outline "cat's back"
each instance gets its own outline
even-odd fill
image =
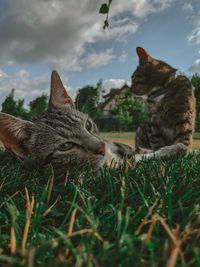
[[[151,116],[151,121],[161,126],[162,129],[172,129],[174,131],[177,124],[183,124],[187,122],[193,127],[195,118],[195,113],[196,103],[193,86],[188,78],[182,75],[178,75],[174,80],[170,82],[167,88],[167,91],[164,97],[158,102],[153,104],[151,110],[152,111]]]
[[[167,85],[167,90],[164,96],[161,100],[156,103],[152,103],[153,108],[150,107],[153,114],[153,115],[157,117],[157,119],[160,118],[159,120],[161,124],[164,123],[164,124],[169,123],[170,125],[174,123],[176,123],[176,118],[178,119],[182,118],[190,117],[190,120],[194,120],[195,114],[196,102],[194,94],[194,89],[190,81],[187,77],[182,75],[178,75],[176,78]]]
[[[177,113],[182,114],[185,116],[189,115],[193,117],[195,116],[196,100],[194,94],[194,89],[190,81],[186,76],[182,75],[178,75],[169,85],[167,92],[164,99],[163,100],[163,108],[168,110],[171,109]]]
[[[168,89],[169,94],[173,94],[178,97],[181,96],[181,100],[183,97],[184,99],[190,97],[194,98],[195,101],[194,94],[194,90],[192,85],[190,81],[186,76],[182,75],[177,75],[177,76],[169,85],[169,91]]]

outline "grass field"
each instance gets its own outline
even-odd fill
[[[200,266],[200,153],[196,152],[185,157],[171,158],[165,161],[152,159],[147,161],[138,163],[134,166],[128,168],[125,164],[117,168],[103,169],[99,174],[93,174],[89,168],[83,176],[76,175],[66,179],[59,177],[54,177],[50,168],[42,177],[35,169],[30,172],[25,171],[21,163],[13,165],[8,162],[7,166],[1,166],[0,179],[0,266],[111,266]]]

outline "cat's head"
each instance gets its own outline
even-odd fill
[[[95,169],[101,167],[105,161],[105,141],[99,136],[97,126],[89,117],[89,116],[77,110],[72,100],[67,93],[57,72],[53,70],[51,78],[51,90],[48,108],[46,112],[32,122],[23,120],[4,113],[0,113],[0,139],[6,148],[22,158],[26,158],[31,157],[40,165],[51,163],[53,167],[61,172],[72,171],[75,169],[81,170],[89,165]]]
[[[133,74],[131,78],[132,81],[131,90],[134,94],[139,95],[148,95],[151,91],[153,89],[156,87],[160,87],[164,86],[174,78],[176,74],[176,69],[172,68],[171,66],[164,62],[153,58],[142,48],[137,46],[136,51],[137,52],[139,59],[139,64],[137,68]]]

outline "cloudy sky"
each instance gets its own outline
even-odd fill
[[[56,69],[59,73],[70,95],[74,96],[77,88],[90,84],[95,85],[101,78],[106,89],[121,86],[125,81],[129,81],[132,73],[136,67],[138,62],[135,49],[138,45],[145,48],[151,56],[165,61],[182,72],[189,76],[196,72],[200,74],[200,0],[113,0],[111,8],[109,21],[110,25],[107,31],[102,29],[105,16],[97,13],[101,5],[108,0],[9,0],[0,0],[0,105],[12,88],[16,89],[15,94],[17,98],[25,98],[26,103],[40,95],[44,92],[49,93],[51,70]]]

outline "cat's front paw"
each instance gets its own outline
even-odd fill
[[[177,148],[177,153],[187,153],[189,150],[187,146],[182,143],[178,143],[176,144]]]
[[[148,154],[153,152],[153,150],[148,149],[140,147],[136,147],[135,154]]]
[[[182,143],[176,143],[178,144],[174,144],[170,146],[166,146],[162,148],[155,152],[155,155],[159,157],[163,157],[170,156],[177,154],[183,153],[186,154],[189,150],[187,146]]]

